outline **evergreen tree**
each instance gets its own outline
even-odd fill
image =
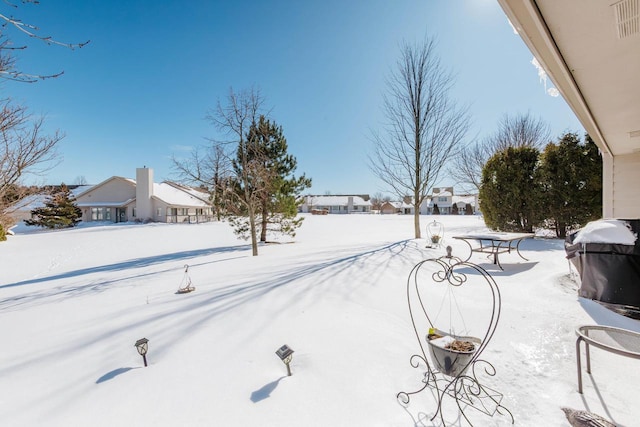
[[[433,210],[433,214],[435,215],[439,215],[440,213],[440,212],[439,208],[437,204],[434,204]]]
[[[296,158],[287,153],[288,146],[282,128],[261,115],[258,122],[252,124],[246,138],[247,145],[238,151],[238,155],[233,165],[237,176],[248,176],[247,184],[252,187],[247,193],[255,195],[255,202],[256,222],[260,227],[260,241],[267,242],[267,232],[277,233],[294,236],[297,229],[301,224],[303,218],[297,217],[300,193],[311,185],[311,180],[302,175],[296,178],[293,174],[297,166]],[[238,206],[237,214],[231,220],[237,234],[246,236],[250,229],[243,204]],[[234,194],[244,193],[241,182],[236,181]],[[239,155],[244,155],[244,161]]]
[[[471,204],[467,203],[465,207],[465,215],[473,215],[473,208]]]
[[[453,203],[452,205],[451,212],[452,215],[457,215],[459,214],[457,204]]]
[[[602,205],[602,160],[597,147],[587,134],[583,144],[576,133],[567,133],[561,136],[557,144],[549,143],[543,152],[540,173],[544,195],[544,204],[547,218],[555,229],[557,236],[561,238],[566,237],[567,232],[580,227],[591,221],[601,217]]]
[[[538,162],[540,154],[537,148],[531,147],[510,147],[493,155],[484,166],[479,196],[486,225],[494,230],[509,231],[532,232],[534,227],[540,223],[543,217],[540,201],[541,197],[538,178]]]
[[[59,191],[47,197],[44,207],[34,209],[31,212],[34,218],[29,220],[25,220],[25,224],[44,227],[52,229],[57,229],[73,227],[81,221],[82,211],[77,206],[75,202],[75,198],[71,193],[67,186],[63,183]]]

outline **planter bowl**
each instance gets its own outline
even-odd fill
[[[481,344],[481,340],[475,337],[463,336],[443,336],[445,337],[432,340],[427,339],[429,346],[429,351],[432,361],[439,371],[446,375],[454,377],[464,374],[475,353]],[[468,351],[460,351],[444,348],[445,344],[452,341],[453,339],[461,341],[468,341],[474,344],[474,350]]]

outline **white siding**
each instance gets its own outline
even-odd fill
[[[615,156],[613,160],[613,211],[611,217],[629,219],[636,219],[640,218],[640,203],[638,203],[640,196],[638,190],[638,183],[640,183],[640,152],[622,156],[621,155]]]
[[[108,182],[107,182],[78,196],[76,200],[78,204],[83,204],[96,205],[100,203],[121,203],[134,198],[136,193],[135,185],[132,181],[117,177],[115,177]]]

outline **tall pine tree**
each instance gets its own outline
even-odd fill
[[[233,164],[236,176],[248,176],[247,185],[252,188],[244,188],[240,181],[236,182],[234,194],[251,194],[255,196],[256,223],[259,224],[260,241],[267,242],[267,233],[274,233],[295,236],[296,231],[302,223],[302,218],[297,216],[300,199],[300,193],[311,185],[311,180],[303,175],[297,178],[293,175],[297,167],[297,160],[287,152],[288,146],[281,127],[260,115],[258,123],[252,123],[246,139],[246,146],[239,149],[237,157]],[[237,234],[244,235],[250,231],[247,218],[240,214],[231,220]],[[240,206],[246,206],[245,202]]]
[[[81,209],[76,205],[75,198],[71,193],[67,186],[63,183],[58,191],[47,197],[44,207],[38,208],[31,211],[33,218],[24,222],[28,225],[32,225],[55,229],[73,227],[81,221],[82,213]]]

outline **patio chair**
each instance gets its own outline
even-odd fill
[[[578,393],[583,394],[582,383],[581,360],[580,343],[584,341],[585,345],[586,361],[586,369],[587,373],[591,374],[590,351],[590,345],[612,353],[636,359],[640,359],[640,333],[620,328],[596,325],[579,326],[576,330],[577,339],[576,346],[578,381]]]

